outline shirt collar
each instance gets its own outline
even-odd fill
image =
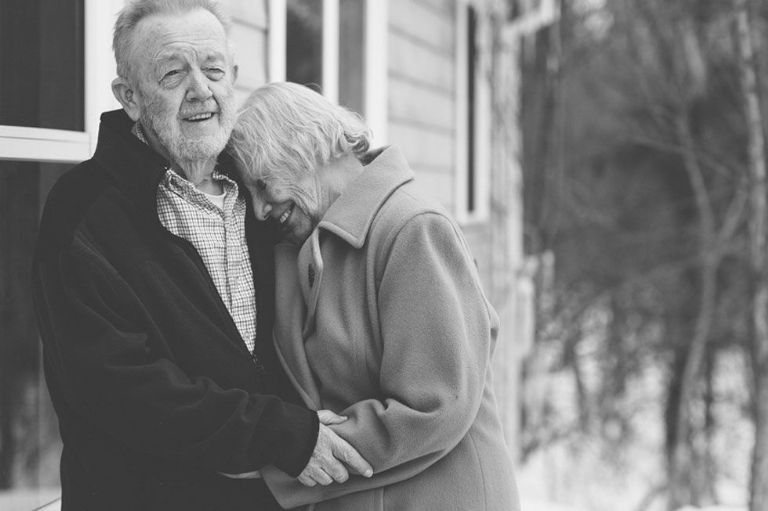
[[[324,229],[335,234],[357,249],[363,246],[373,220],[379,210],[393,192],[403,184],[414,179],[414,175],[400,150],[395,147],[388,147],[382,151],[348,187],[330,207],[318,225],[318,229]]]

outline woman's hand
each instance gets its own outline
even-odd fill
[[[373,473],[372,467],[353,447],[331,430],[328,426],[346,421],[348,417],[340,416],[329,410],[319,410],[317,415],[321,423],[315,448],[309,462],[302,472],[298,477],[299,482],[310,487],[320,484],[326,486],[333,482],[342,483],[348,480],[350,472],[354,474],[360,474],[366,477],[371,477]]]
[[[318,410],[317,414],[321,424],[328,426],[338,424],[345,422],[348,418],[345,416],[341,416],[330,410]]]

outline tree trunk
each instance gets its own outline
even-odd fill
[[[699,282],[700,296],[694,332],[680,383],[680,395],[673,449],[670,458],[670,495],[668,508],[673,511],[684,505],[696,503],[700,496],[695,494],[695,485],[691,484],[692,449],[690,443],[692,423],[690,413],[690,406],[699,396],[696,390],[703,363],[716,305],[717,289],[717,272],[721,257],[714,246],[717,238],[715,218],[702,170],[699,163],[687,113],[681,109],[675,123],[676,132],[681,149],[685,168],[696,200],[699,228],[698,242],[699,258],[698,278]]]
[[[736,22],[737,32],[736,37],[741,83],[748,132],[748,155],[750,180],[749,246],[750,264],[753,275],[752,316],[753,339],[751,352],[754,374],[754,403],[755,441],[752,458],[750,492],[750,511],[763,511],[768,510],[768,316],[768,285],[766,267],[767,254],[766,211],[766,179],[765,142],[756,76],[748,0],[735,0]]]

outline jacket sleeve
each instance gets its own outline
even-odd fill
[[[36,309],[44,342],[49,385],[54,385],[56,394],[83,421],[107,432],[132,449],[168,459],[186,462],[219,472],[236,473],[257,469],[266,464],[273,464],[290,474],[300,474],[314,448],[318,426],[316,414],[302,407],[285,403],[276,397],[249,393],[240,389],[224,389],[206,377],[190,378],[170,360],[159,356],[150,349],[153,332],[139,324],[141,303],[115,269],[89,245],[76,238],[69,247],[37,255],[34,278]]]
[[[438,213],[423,213],[409,220],[386,246],[377,300],[382,340],[379,385],[382,398],[360,401],[338,413],[348,416],[349,420],[332,428],[355,447],[373,465],[375,474],[371,481],[355,478],[346,483],[305,489],[274,477],[272,472],[267,473],[266,481],[282,505],[289,507],[332,498],[362,490],[394,483],[417,474],[450,452],[466,434],[474,421],[482,400],[485,380],[497,327],[497,320],[480,287],[477,271],[463,238],[451,221]]]

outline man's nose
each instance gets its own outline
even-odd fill
[[[212,92],[208,84],[208,79],[201,70],[193,70],[190,75],[190,81],[185,98],[189,101],[195,101],[193,100],[203,101],[208,99],[212,96]]]
[[[272,210],[272,206],[266,201],[262,199],[255,194],[252,201],[255,215],[259,221],[265,221],[269,216]]]

